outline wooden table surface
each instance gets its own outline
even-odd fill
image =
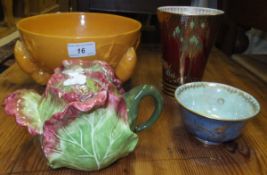
[[[91,172],[90,174],[113,174],[119,175],[128,174],[144,175],[185,174],[191,175],[214,174],[230,175],[234,174],[247,175],[267,175],[267,101],[267,89],[265,84],[225,56],[216,49],[212,50],[203,80],[224,83],[240,88],[248,92],[257,98],[261,106],[261,111],[259,115],[248,122],[240,137],[233,142],[214,146],[208,146],[201,143],[187,133],[182,123],[179,108],[174,99],[164,96],[164,108],[160,118],[151,128],[139,133],[139,142],[134,152],[116,162],[107,168],[97,172]],[[62,168],[64,169],[53,170],[47,166],[46,160],[42,153],[38,138],[30,136],[25,128],[16,125],[14,118],[6,115],[3,110],[3,106],[1,106],[0,113],[0,174],[18,175],[22,174],[33,175],[50,174],[54,175],[71,174],[88,174],[90,173]],[[138,55],[139,59],[137,68],[132,80],[132,86],[140,84],[151,84],[161,89],[161,74],[160,49],[157,47],[144,47],[139,49]],[[2,103],[5,96],[16,89],[25,88],[32,88],[42,92],[44,88],[36,84],[23,73],[15,65],[0,75],[0,99]],[[145,98],[141,104],[139,115],[139,122],[143,122],[153,109],[153,101],[149,98]]]

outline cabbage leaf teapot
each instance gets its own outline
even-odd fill
[[[120,80],[115,77],[114,72],[110,65],[105,62],[101,61],[66,60],[61,67],[57,68],[49,80],[46,87],[45,92],[41,95],[32,90],[24,89],[15,91],[5,99],[5,111],[10,115],[15,116],[16,120],[19,125],[26,126],[31,134],[40,136],[42,148],[50,166],[54,168],[66,167],[75,169],[88,171],[101,169],[106,167],[118,159],[127,155],[134,150],[138,141],[138,137],[136,133],[150,127],[158,118],[162,109],[162,98],[158,90],[152,86],[148,85],[142,85],[135,87],[126,93],[121,86]],[[153,113],[147,121],[141,124],[136,125],[139,103],[144,96],[152,96],[155,105]]]

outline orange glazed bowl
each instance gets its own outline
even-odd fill
[[[122,81],[128,80],[131,76],[134,70],[137,61],[135,50],[137,48],[140,41],[140,30],[141,26],[140,22],[130,18],[116,15],[101,13],[91,13],[70,12],[66,13],[57,13],[45,14],[24,18],[17,23],[17,27],[20,33],[20,40],[18,40],[15,46],[15,53],[16,61],[23,71],[29,74],[38,84],[46,84],[55,67],[61,66],[63,60],[68,59],[98,59],[108,62],[115,70],[116,76]]]

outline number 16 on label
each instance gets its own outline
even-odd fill
[[[67,47],[69,57],[74,58],[90,56],[92,56],[96,55],[96,51],[95,42],[86,42],[82,43],[70,43],[67,45],[68,49]]]

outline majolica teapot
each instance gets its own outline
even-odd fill
[[[53,168],[65,167],[82,170],[97,170],[108,166],[116,160],[124,156],[133,151],[137,144],[138,140],[137,132],[151,126],[158,118],[162,109],[162,98],[160,94],[153,86],[147,85],[138,86],[126,93],[122,87],[120,80],[115,77],[113,69],[106,62],[98,61],[65,60],[62,67],[56,68],[54,73],[48,81],[44,94],[40,95],[32,90],[18,90],[8,96],[5,100],[5,111],[10,115],[15,116],[18,124],[27,127],[29,132],[33,135],[40,135],[42,148],[50,166]],[[137,126],[136,122],[138,111],[138,105],[141,99],[147,95],[152,96],[155,101],[155,109],[151,117],[145,122]]]

